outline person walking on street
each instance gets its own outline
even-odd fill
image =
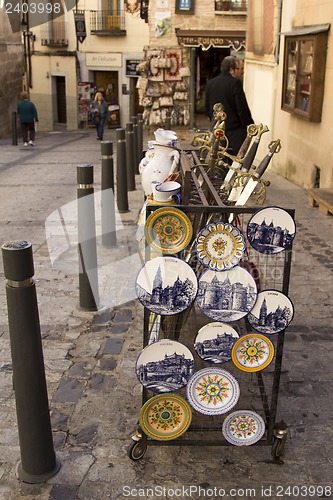
[[[236,58],[236,63],[235,74],[236,78],[239,78],[243,83],[244,69],[244,63],[243,59],[240,58]]]
[[[225,132],[232,154],[236,156],[247,134],[247,126],[254,123],[243,88],[241,80],[235,76],[236,66],[236,58],[232,56],[227,56],[222,61],[220,74],[207,82],[205,98],[205,107],[206,113],[211,121],[213,118],[213,106],[217,103],[222,103],[225,112],[227,116],[225,123]]]
[[[93,117],[96,129],[97,135],[97,140],[103,140],[104,131],[104,127],[105,121],[108,115],[108,106],[101,92],[97,92],[93,101],[92,106]]]
[[[34,104],[29,100],[29,96],[28,92],[22,92],[21,99],[18,103],[17,111],[19,119],[21,123],[21,128],[24,146],[26,147],[29,145],[34,147],[35,135],[35,125],[38,121],[38,115],[37,110]]]

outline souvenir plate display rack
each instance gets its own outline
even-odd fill
[[[136,373],[142,385],[142,407],[137,428],[128,449],[128,456],[133,460],[141,460],[149,446],[226,446],[237,445],[270,446],[273,460],[280,464],[288,428],[283,421],[277,422],[279,392],[285,332],[285,324],[266,333],[254,328],[256,318],[252,316],[251,324],[247,310],[231,322],[222,315],[216,318],[204,308],[200,299],[201,288],[210,286],[203,277],[209,273],[214,273],[220,278],[235,269],[243,268],[254,281],[257,289],[257,297],[261,291],[274,291],[276,296],[288,296],[292,257],[292,239],[286,248],[281,248],[275,253],[266,253],[255,248],[249,242],[249,222],[262,207],[236,207],[217,202],[219,195],[208,178],[208,187],[205,193],[197,184],[198,179],[193,169],[186,170],[187,158],[196,152],[189,152],[182,161],[183,193],[190,186],[186,202],[193,203],[176,207],[191,221],[193,232],[192,237],[187,246],[174,255],[158,254],[159,258],[179,259],[190,267],[199,280],[195,300],[190,300],[181,311],[166,315],[158,309],[152,312],[152,308],[144,302],[143,349],[138,357]],[[246,249],[240,253],[239,262],[234,268],[215,272],[204,266],[197,250],[197,237],[201,230],[210,224],[223,224],[228,225],[232,219],[232,225],[237,227],[236,236],[243,235]],[[147,350],[157,351],[159,347],[173,342],[182,346],[180,355],[186,357],[187,370],[180,384],[175,384],[176,380],[169,380],[161,385],[144,385],[141,378],[143,371],[139,365]],[[200,349],[202,345],[198,342],[199,332],[212,332],[212,325],[218,328],[220,321],[233,331],[235,348],[227,358],[213,359],[205,357]],[[247,341],[251,359],[251,350],[258,339],[266,352],[258,363],[247,362],[242,350]],[[145,262],[153,261],[156,256],[156,248],[146,245]],[[175,415],[175,426],[164,426],[162,421],[165,416]],[[162,205],[147,205],[147,218],[158,209]],[[294,209],[282,209],[294,221]],[[227,397],[223,395],[224,385],[231,389]],[[162,350],[160,356],[167,359],[170,352]],[[208,382],[213,393],[207,393]],[[192,197],[193,183],[197,192]],[[215,200],[215,205],[209,205],[210,200]]]

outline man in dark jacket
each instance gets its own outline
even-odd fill
[[[221,73],[217,76],[207,82],[205,97],[205,106],[207,115],[212,121],[213,117],[213,106],[217,103],[222,103],[224,110],[227,115],[225,126],[225,132],[229,142],[229,146],[232,150],[233,156],[237,154],[247,134],[247,126],[254,123],[246,98],[241,81],[235,77],[236,63],[236,57],[228,56],[223,59],[221,66]]]
[[[21,97],[21,101],[19,101],[17,109],[20,122],[21,122],[21,129],[23,138],[24,146],[34,146],[35,134],[35,122],[38,122],[38,116],[36,108],[34,104],[29,100],[29,96],[27,92],[22,92]]]

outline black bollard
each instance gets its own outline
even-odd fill
[[[79,304],[82,309],[90,311],[97,311],[99,299],[98,288],[97,257],[96,242],[95,217],[94,197],[93,176],[93,165],[87,164],[77,165],[77,180],[78,186],[77,190],[78,206],[78,241],[79,275]]]
[[[127,187],[128,191],[133,191],[136,189],[135,182],[135,157],[133,148],[134,144],[133,131],[133,124],[134,123],[130,122],[126,124],[126,158],[127,180]]]
[[[124,213],[129,211],[128,202],[127,183],[126,160],[126,147],[125,130],[121,128],[116,129],[117,149],[117,170],[116,179],[117,205],[119,213]]]
[[[17,467],[18,478],[27,483],[42,483],[52,477],[59,471],[61,464],[54,451],[43,356],[36,288],[33,278],[34,272],[32,245],[26,241],[5,243],[2,247],[2,252],[5,278],[7,279],[6,290],[12,362],[21,460]]]
[[[12,145],[18,145],[17,127],[17,114],[16,112],[12,112]]]
[[[134,152],[135,170],[135,174],[138,175],[139,173],[139,164],[140,162],[138,152],[138,120],[137,116],[132,116],[131,118],[131,122],[133,122],[133,148]]]
[[[169,112],[167,112],[165,126],[166,130],[170,130],[171,126],[171,117]]]
[[[140,113],[137,115],[138,119],[138,134],[137,132],[138,140],[138,162],[139,164],[143,157],[143,117],[142,113]]]
[[[114,185],[114,175],[113,152],[113,143],[110,141],[101,141],[101,189],[101,214],[102,236],[102,245],[108,247],[116,246],[117,242],[116,229],[115,204]]]

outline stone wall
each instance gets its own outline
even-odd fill
[[[12,131],[12,112],[17,110],[17,100],[22,89],[22,80],[24,72],[23,46],[21,42],[21,31],[14,32],[4,9],[0,9],[0,79],[1,83],[0,90],[0,108],[2,111],[2,119],[0,122],[0,139],[11,137]]]

